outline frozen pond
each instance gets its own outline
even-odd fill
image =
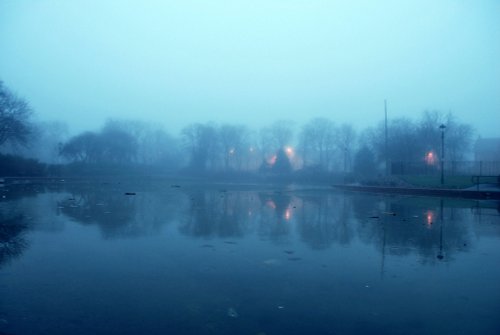
[[[3,187],[0,192],[0,334],[284,334],[498,334],[500,330],[500,208],[498,202],[346,193],[333,191],[278,187],[208,186],[110,182],[93,184]]]

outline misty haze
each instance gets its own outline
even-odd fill
[[[500,297],[500,2],[493,0],[465,1],[351,1],[247,0],[126,1],[1,0],[0,5],[0,335],[57,334],[499,334]]]

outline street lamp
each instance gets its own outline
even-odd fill
[[[446,126],[443,124],[442,123],[439,127],[439,128],[441,131],[441,185],[444,185],[444,159],[445,155],[444,146],[444,134]]]

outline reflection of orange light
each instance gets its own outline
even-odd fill
[[[289,209],[288,207],[285,211],[284,217],[287,221],[291,219],[291,215],[292,215],[290,207]]]
[[[267,159],[268,164],[273,165],[276,163],[277,157],[276,155],[273,155],[271,158]]]
[[[426,218],[428,227],[429,226],[431,226],[433,224],[434,214],[432,211],[427,211]]]
[[[288,157],[294,156],[293,155],[294,152],[292,147],[286,147],[285,150]]]
[[[276,209],[276,204],[273,202],[275,201],[269,200],[266,202],[266,205],[274,209]]]
[[[436,162],[436,155],[431,151],[427,153],[425,157],[425,160],[428,165],[434,165]]]

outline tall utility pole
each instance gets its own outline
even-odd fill
[[[439,127],[439,128],[441,131],[441,177],[440,179],[441,185],[444,185],[444,161],[445,157],[444,140],[444,134],[446,126],[443,124],[442,123]]]
[[[385,175],[387,176],[389,175],[389,171],[388,152],[388,130],[387,111],[387,104],[386,100],[384,100],[384,104],[385,120],[385,148],[384,152],[385,156]]]

